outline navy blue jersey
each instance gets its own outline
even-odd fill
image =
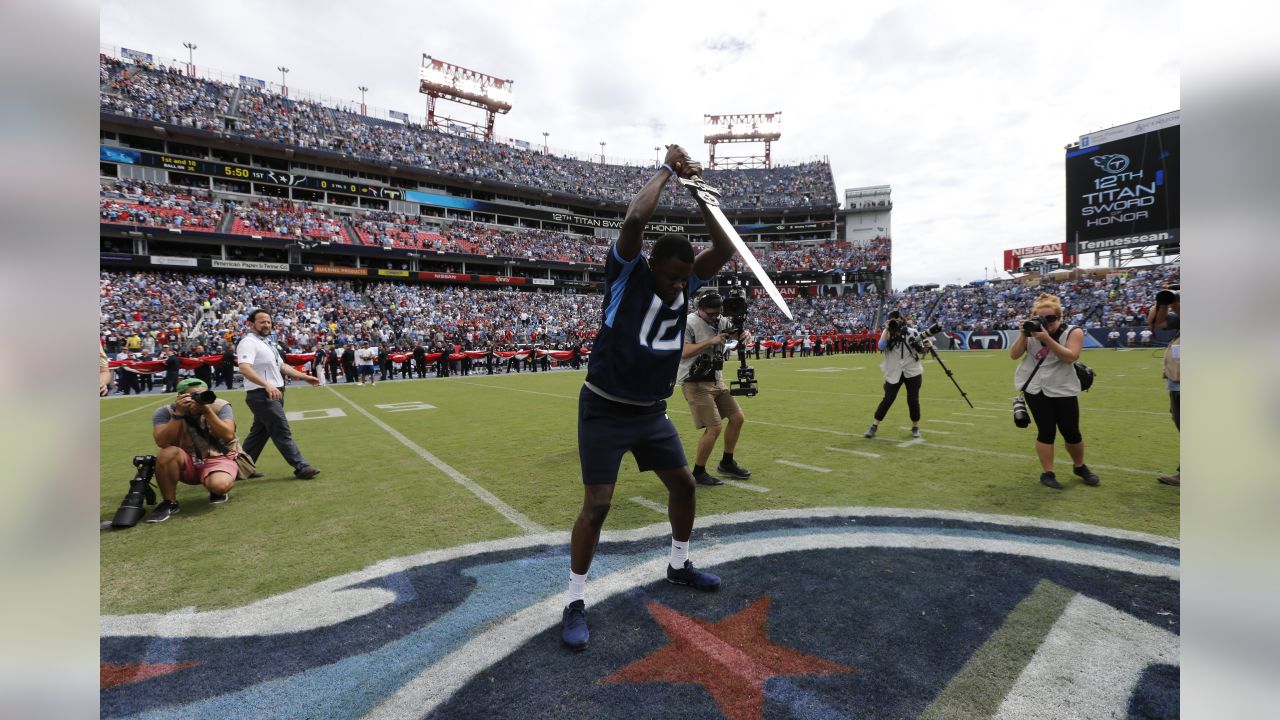
[[[603,392],[631,401],[649,403],[667,398],[672,394],[683,347],[688,299],[706,282],[692,274],[681,295],[668,305],[655,294],[651,271],[642,252],[629,262],[621,261],[615,243],[609,250],[606,262],[606,290],[603,300],[603,321],[590,355],[586,381]]]

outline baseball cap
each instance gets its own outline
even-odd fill
[[[202,380],[193,377],[182,380],[176,386],[178,393],[183,393],[192,388],[195,387],[207,389],[207,384]]]

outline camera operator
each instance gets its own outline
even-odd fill
[[[722,316],[723,300],[717,291],[710,290],[695,298],[695,311],[687,316],[685,340],[677,375],[697,429],[705,430],[698,442],[693,471],[694,481],[701,485],[712,486],[724,484],[720,479],[707,473],[705,465],[721,431],[721,418],[728,419],[728,428],[725,434],[723,456],[717,468],[718,472],[742,479],[750,478],[750,472],[737,464],[733,456],[746,417],[723,380],[724,351],[726,340],[733,335],[731,320]],[[743,332],[739,342],[751,342],[751,334]]]
[[[908,409],[911,422],[911,436],[916,439],[920,438],[919,422],[921,418],[919,394],[923,378],[923,368],[919,358],[932,347],[932,338],[922,338],[918,330],[894,311],[890,316],[889,320],[878,341],[878,348],[885,353],[881,366],[884,379],[884,395],[875,412],[873,422],[864,434],[867,439],[875,437],[879,424],[886,416],[902,386],[906,385]]]
[[[1163,374],[1170,397],[1170,412],[1176,428],[1180,431],[1180,331],[1166,349],[1163,365]],[[1175,288],[1168,288],[1156,293],[1156,303],[1148,312],[1148,323],[1152,328],[1180,330],[1180,295]],[[1174,475],[1162,475],[1157,478],[1159,482],[1173,486],[1180,486],[1180,467]]]
[[[1023,323],[1023,330],[1010,348],[1011,358],[1022,359],[1015,372],[1014,385],[1019,389],[1027,385],[1025,392],[1026,402],[1037,428],[1036,452],[1042,466],[1041,484],[1054,489],[1063,489],[1053,471],[1055,432],[1060,431],[1073,464],[1073,473],[1081,478],[1086,485],[1097,486],[1101,479],[1084,463],[1084,445],[1079,426],[1079,396],[1081,385],[1074,366],[1084,344],[1084,329],[1062,323],[1063,314],[1060,298],[1043,292],[1033,303],[1033,318]]]
[[[208,491],[210,504],[220,504],[228,501],[228,492],[234,485],[238,470],[236,460],[239,449],[232,409],[226,400],[201,397],[209,388],[205,382],[195,377],[178,382],[176,402],[157,409],[153,415],[153,437],[160,450],[156,459],[155,473],[163,501],[145,518],[148,523],[161,523],[180,510],[176,495],[177,484],[203,485]]]

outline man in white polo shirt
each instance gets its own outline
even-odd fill
[[[320,380],[314,376],[300,372],[286,363],[274,346],[267,341],[272,332],[272,320],[268,311],[256,308],[248,315],[248,323],[251,329],[240,341],[236,350],[236,357],[246,390],[246,403],[253,415],[253,424],[241,448],[257,462],[269,436],[285,460],[294,468],[294,475],[301,479],[312,479],[321,472],[307,463],[293,439],[283,405],[283,374],[304,381],[313,386],[320,384]]]

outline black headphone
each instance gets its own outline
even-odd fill
[[[723,307],[723,301],[718,291],[709,289],[695,298],[695,305],[699,308]]]

